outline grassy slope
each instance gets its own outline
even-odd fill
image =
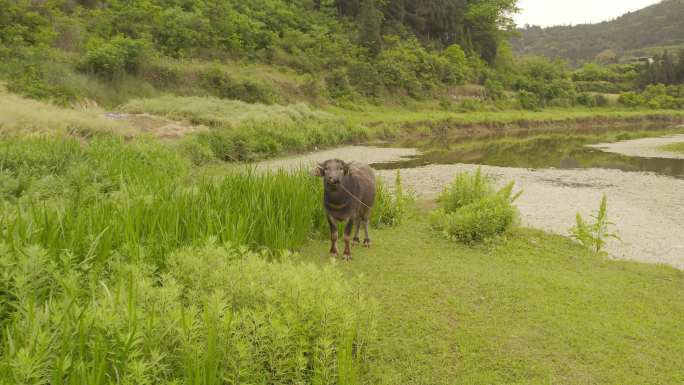
[[[374,383],[395,384],[490,384],[494,383],[635,384],[671,384],[684,382],[684,333],[680,322],[684,315],[684,273],[668,267],[607,260],[591,255],[565,238],[531,230],[518,230],[505,241],[493,246],[470,248],[442,239],[429,228],[424,213],[418,213],[399,228],[374,232],[374,248],[370,250],[357,249],[354,263],[340,265],[351,276],[359,275],[358,284],[360,293],[374,295],[381,304],[380,334],[383,338]],[[301,252],[306,258],[326,263],[327,241],[314,241]]]
[[[684,142],[680,143],[676,143],[668,145],[662,147],[663,150],[668,151],[683,153],[684,155]]]

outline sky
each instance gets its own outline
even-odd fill
[[[526,24],[543,26],[566,25],[573,25],[587,23],[595,23],[615,18],[630,11],[634,11],[659,2],[659,0],[519,0],[518,6],[522,11],[514,17],[518,25],[522,27]]]

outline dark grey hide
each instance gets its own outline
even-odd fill
[[[351,260],[351,253],[350,240],[353,226],[356,225],[355,234],[353,240],[355,244],[360,243],[359,236],[360,226],[364,227],[365,233],[364,246],[369,248],[371,242],[369,236],[368,229],[371,212],[375,201],[375,176],[371,167],[367,165],[358,163],[347,163],[338,159],[332,159],[319,164],[314,174],[324,179],[324,203],[331,234],[331,247],[330,252],[333,257],[338,256],[337,244],[338,234],[338,222],[345,222],[344,233],[344,240],[345,244],[344,255],[345,260]]]

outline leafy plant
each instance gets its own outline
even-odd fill
[[[576,215],[576,225],[570,231],[571,237],[577,240],[587,248],[598,254],[603,254],[607,240],[611,238],[620,240],[618,235],[609,229],[615,224],[608,220],[607,207],[607,198],[604,193],[597,214],[593,215],[594,223],[588,223],[578,212]]]
[[[443,191],[439,198],[440,209],[431,213],[431,221],[432,227],[443,232],[449,237],[464,243],[473,243],[480,242],[505,233],[512,227],[516,220],[517,210],[512,204],[522,193],[513,194],[514,181],[497,191],[494,190],[490,183],[482,174],[480,168],[473,174],[465,172],[457,175],[455,181]]]

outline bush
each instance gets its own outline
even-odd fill
[[[620,94],[618,101],[621,104],[625,106],[634,108],[646,105],[646,100],[643,95],[635,92],[625,92]]]
[[[504,96],[504,87],[502,83],[496,80],[492,79],[487,79],[484,84],[486,97],[491,100],[501,100]]]
[[[520,107],[527,110],[536,111],[540,111],[542,108],[541,100],[536,94],[526,91],[522,90],[517,92],[517,100]]]
[[[650,85],[641,93],[627,92],[620,95],[619,102],[624,105],[630,107],[646,107],[654,109],[676,109],[684,107],[684,97],[679,86],[666,86],[661,83],[656,85]]]
[[[487,240],[504,233],[513,225],[516,213],[516,209],[511,203],[510,198],[501,194],[496,195],[484,198],[468,205],[450,214],[443,211],[433,212],[432,223],[434,227],[444,232],[450,237],[460,242],[470,244]]]
[[[279,262],[268,262],[258,255],[229,245],[212,245],[196,248],[185,248],[171,254],[167,268],[159,275],[154,266],[122,262],[123,257],[113,256],[104,270],[93,271],[67,258],[59,258],[35,247],[15,249],[0,243],[1,256],[0,263],[0,324],[4,338],[0,339],[0,384],[57,383],[110,384],[113,378],[123,384],[202,383],[206,384],[239,383],[295,383],[354,384],[370,365],[370,350],[375,342],[375,307],[346,282],[341,273],[333,269],[295,263],[286,258]]]
[[[516,219],[517,209],[511,204],[520,194],[512,195],[513,181],[496,193],[479,169],[473,174],[467,173],[458,174],[454,182],[442,192],[439,198],[440,209],[431,213],[431,223],[434,228],[443,232],[450,238],[469,244],[487,240],[505,233],[512,227]]]
[[[97,38],[94,38],[87,42],[85,60],[82,66],[87,70],[109,79],[119,77],[126,73],[134,73],[142,63],[149,49],[148,44],[143,40],[130,38],[122,36],[117,36],[108,41]]]
[[[452,44],[444,50],[443,55],[448,61],[446,76],[444,78],[445,82],[449,84],[463,84],[469,76],[470,70],[468,64],[468,59],[463,49],[457,44]]]
[[[221,98],[240,100],[249,103],[257,103],[272,104],[278,102],[278,96],[277,92],[267,85],[250,79],[242,80],[236,80],[227,72],[222,68],[218,66],[213,66],[208,69],[200,73],[200,84],[207,89],[214,95]]]

